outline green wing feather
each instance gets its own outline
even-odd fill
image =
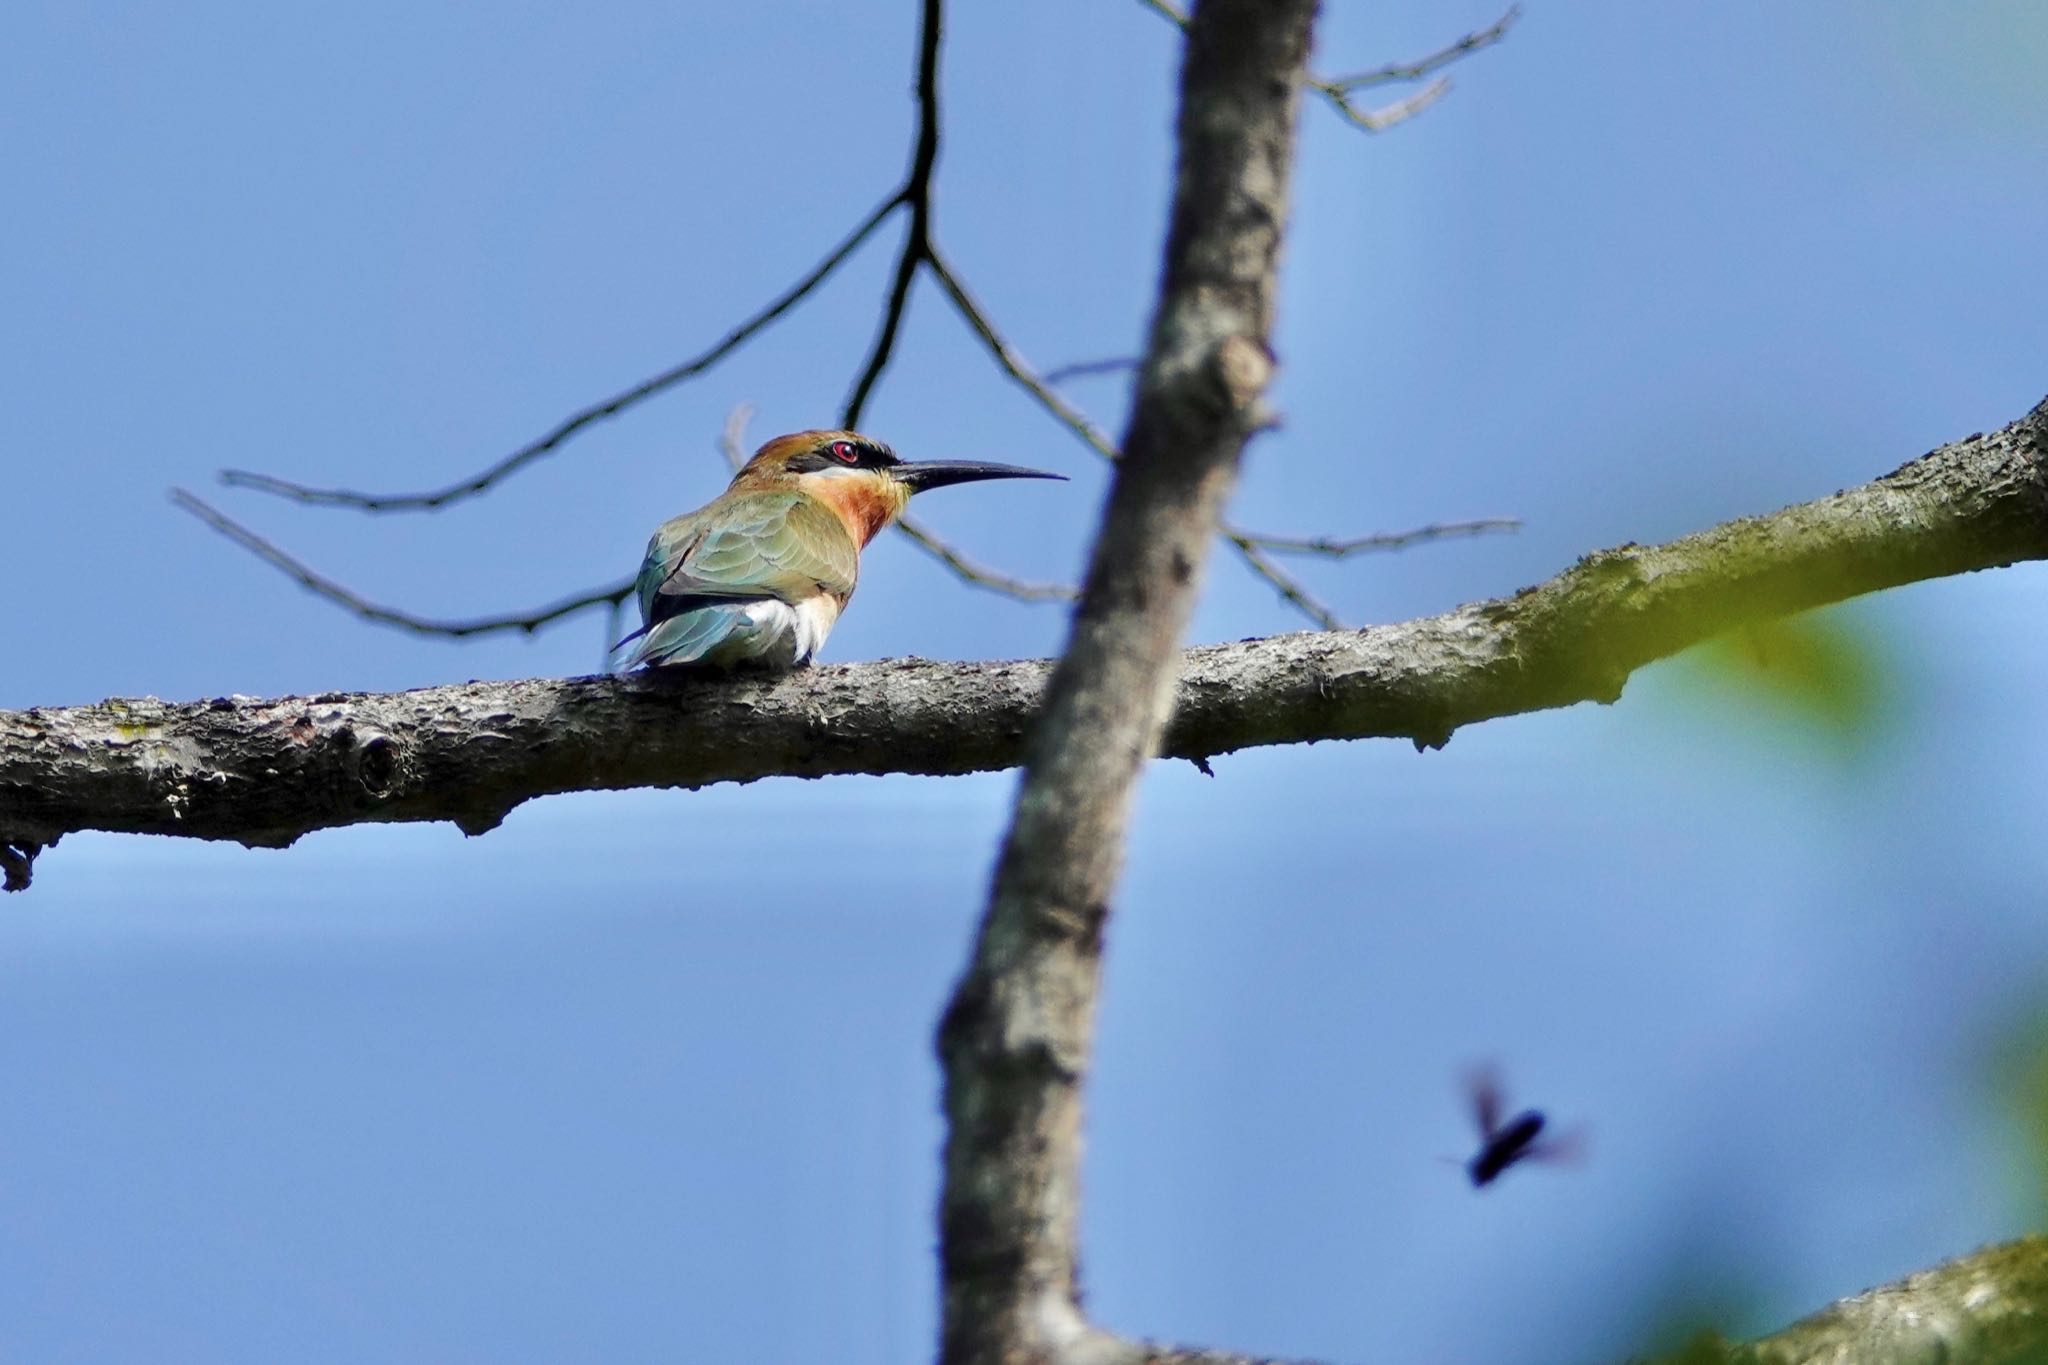
[[[653,536],[636,584],[643,620],[649,625],[691,609],[693,604],[773,597],[794,603],[823,591],[843,600],[852,593],[858,573],[858,547],[835,512],[817,500],[796,490],[741,493],[665,523]]]

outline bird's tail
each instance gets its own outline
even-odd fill
[[[629,645],[634,647],[611,664],[614,672],[625,672],[642,667],[696,663],[726,640],[746,619],[745,608],[733,604],[697,609],[645,626],[627,635],[612,647],[614,654]]]

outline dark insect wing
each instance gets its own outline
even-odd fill
[[[1491,1141],[1500,1128],[1505,1108],[1504,1092],[1498,1069],[1491,1065],[1474,1066],[1467,1074],[1466,1086],[1477,1125],[1483,1141]]]
[[[1583,1126],[1577,1126],[1566,1131],[1532,1141],[1523,1154],[1526,1158],[1550,1164],[1577,1165],[1586,1159],[1589,1145],[1587,1131]]]

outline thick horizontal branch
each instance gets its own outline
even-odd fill
[[[551,793],[851,773],[954,774],[1015,766],[1048,672],[1044,661],[962,664],[909,659],[813,669],[784,679],[642,676],[461,684],[401,693],[167,703],[152,699],[0,713],[0,850],[11,884],[25,884],[32,854],[73,829],[169,834],[279,847],[312,830],[361,822],[447,820],[481,833],[523,801]],[[1633,670],[1725,631],[1905,583],[2048,557],[2048,401],[2011,427],[1947,445],[1868,485],[1653,547],[1630,545],[1593,554],[1545,584],[1420,620],[1353,631],[1285,635],[1188,651],[1163,753],[1195,760],[1254,746],[1379,736],[1439,747],[1467,723],[1592,700],[1615,701]]]

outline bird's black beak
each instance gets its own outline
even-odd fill
[[[963,482],[1005,478],[1066,479],[1064,475],[1004,464],[966,461],[901,462],[888,468],[892,476],[916,492]]]

